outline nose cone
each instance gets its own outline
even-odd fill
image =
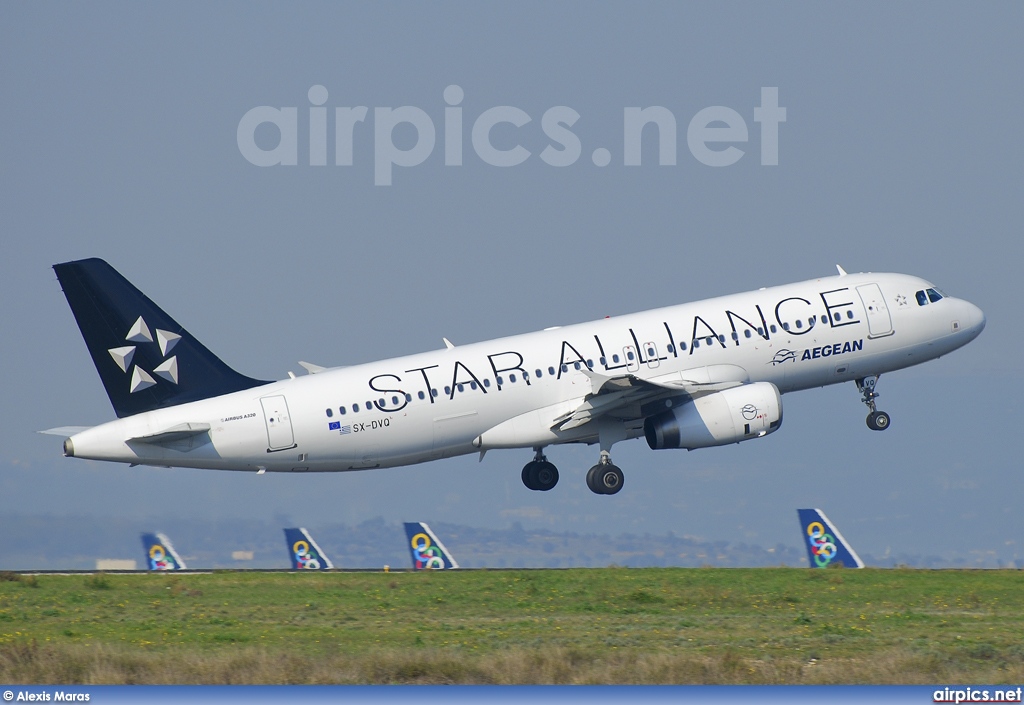
[[[968,334],[972,339],[978,336],[986,326],[986,318],[984,312],[977,306],[967,301],[961,301],[961,322],[964,332]]]

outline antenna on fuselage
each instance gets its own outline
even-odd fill
[[[442,338],[442,339],[447,349],[452,349],[456,346],[445,337]]]
[[[838,264],[836,264],[836,267],[840,276],[847,276],[847,272]]]

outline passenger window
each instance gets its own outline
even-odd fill
[[[464,392],[464,385],[461,383],[460,382],[457,386],[457,389],[459,393]]]
[[[667,345],[667,351],[674,354],[675,350],[674,349],[674,345],[670,343],[670,344]]]
[[[352,408],[354,413],[358,413],[359,411],[359,405],[358,403],[354,403],[352,406]]]
[[[433,389],[433,388],[429,391],[431,392],[431,396],[435,398],[438,397],[439,394],[437,389]]]
[[[647,353],[649,357],[653,357],[655,354],[655,350],[652,348],[648,348]]]
[[[345,415],[346,413],[346,408],[345,406],[341,406],[340,408],[339,406],[339,412],[341,415]]]
[[[447,396],[451,396],[452,395],[452,391],[450,387],[449,386],[445,386],[444,391]]]
[[[406,392],[405,397],[407,403],[412,401],[412,395],[407,393]]]
[[[568,367],[566,364],[562,364],[561,367],[561,369],[562,373],[566,373],[568,371]]]
[[[587,367],[591,369],[593,369],[593,361],[588,359],[586,362]]]
[[[397,396],[393,396],[392,400],[392,404],[396,406],[399,404],[399,399]]]
[[[797,318],[796,325],[797,329],[801,329],[803,328],[803,324],[802,320],[798,319]]]
[[[787,321],[787,323],[783,323],[782,326],[783,330],[788,331],[789,331],[790,327],[788,323]]]
[[[515,374],[511,374],[510,373],[509,378],[510,383],[514,383],[516,382],[516,378]]]
[[[577,370],[581,370],[581,366],[579,362],[575,362],[574,364],[574,368]]]
[[[719,335],[718,338],[721,343],[724,343],[725,341],[725,336],[723,335]]]
[[[614,363],[618,363],[620,358],[619,358],[618,354],[613,354],[613,356],[612,358]]]
[[[535,375],[537,378],[541,378],[542,376],[542,372],[540,369],[536,369],[535,371]]]
[[[770,332],[774,334],[775,333],[777,332],[777,328],[775,324],[771,324],[770,327]]]
[[[635,356],[633,352],[628,350],[627,355],[627,359],[630,361],[634,360]]]
[[[762,327],[758,327],[757,330],[758,334],[763,337],[764,335],[764,330]]]
[[[712,336],[709,336],[705,338],[705,344],[709,345],[709,347],[712,343],[712,339],[713,340]]]
[[[555,369],[553,366],[549,366],[548,371],[549,375],[555,375]]]
[[[854,318],[853,312],[848,310],[846,316],[847,314],[847,318],[851,320]]]
[[[424,400],[425,398],[425,394],[423,391],[419,391],[417,396],[420,400]]]
[[[751,333],[750,329],[746,329],[744,332],[746,338],[748,338],[748,339],[752,337],[752,333]]]
[[[928,299],[924,290],[920,290],[916,292],[916,299],[919,305],[920,306],[924,306],[928,304]]]
[[[476,390],[477,388],[477,383],[474,381],[470,383],[470,387],[472,390]]]
[[[681,342],[680,344],[680,348],[683,352],[684,351],[688,348],[687,347],[685,342]]]
[[[326,414],[328,418],[334,417],[333,416],[333,411],[331,408],[327,408],[326,410]]]
[[[696,339],[692,341],[692,347],[695,349],[699,348],[700,342],[700,341]]]
[[[731,335],[731,336],[734,341],[738,341],[739,337],[737,332],[733,331]],[[748,334],[749,336],[749,332],[748,330]]]

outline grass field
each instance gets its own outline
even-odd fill
[[[0,573],[0,682],[60,683],[950,683],[1020,684],[1024,679],[1024,573],[1016,571],[823,570],[791,569],[607,569],[552,571],[452,571],[429,573],[250,573],[34,576]]]

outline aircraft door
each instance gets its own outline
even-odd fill
[[[660,366],[660,359],[658,353],[657,345],[652,341],[643,344],[643,350],[645,354],[647,364],[649,368],[654,369]]]
[[[635,346],[624,346],[623,350],[623,354],[626,364],[628,372],[635,372],[639,370],[640,365]]]
[[[286,399],[283,395],[264,397],[260,399],[263,408],[268,437],[268,452],[283,450],[295,447],[293,431]]]
[[[875,338],[888,336],[894,332],[890,315],[880,288],[877,284],[867,284],[856,287],[865,309],[869,330],[869,338]]]

